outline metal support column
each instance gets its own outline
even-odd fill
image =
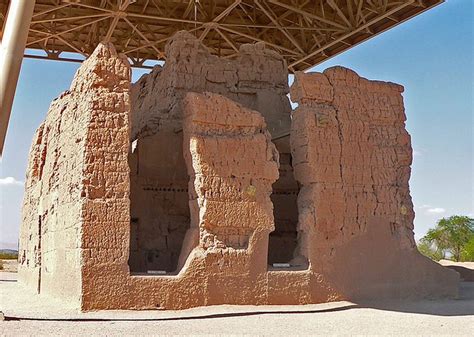
[[[11,0],[8,11],[0,48],[0,155],[2,154],[10,115],[19,75],[22,61],[30,24],[35,4],[35,0]]]

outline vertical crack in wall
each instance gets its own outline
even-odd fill
[[[38,274],[38,278],[37,291],[38,295],[41,291],[41,282],[42,266],[42,262],[41,264],[42,258],[42,253],[41,249],[42,249],[41,245],[42,227],[42,217],[40,214],[38,217],[38,234],[39,238],[38,243],[38,252],[37,263],[39,267]]]

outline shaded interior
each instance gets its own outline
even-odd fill
[[[275,230],[270,233],[268,249],[268,264],[271,265],[275,263],[289,263],[293,258],[298,242],[297,233],[298,213],[297,198],[299,191],[299,184],[294,178],[291,152],[289,142],[289,135],[278,139],[273,140],[279,152],[280,161],[279,178],[273,185],[273,190],[271,195],[271,199],[274,209],[274,214]]]
[[[131,222],[129,267],[131,273],[147,273],[161,271],[176,272],[178,261],[186,231],[190,226],[190,216],[188,190],[188,184],[189,178],[183,156],[182,144],[183,140],[181,133],[161,131],[153,135],[140,138],[132,143],[132,149],[129,159],[131,170],[130,208]]]

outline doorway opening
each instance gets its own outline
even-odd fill
[[[132,150],[129,157],[130,171],[130,245],[129,266],[131,274],[147,274],[152,275],[169,274],[173,275],[179,272],[177,268],[185,235],[190,226],[190,216],[188,190],[189,177],[183,155],[183,141],[181,133],[161,131],[153,135],[140,138],[132,143]]]
[[[289,142],[289,135],[273,141],[278,149],[280,159],[279,178],[273,185],[273,191],[271,195],[274,211],[274,218],[275,230],[269,234],[268,255],[268,261],[269,269],[278,269],[285,268],[296,269],[306,268],[306,263],[301,261],[301,258],[296,258],[299,237],[298,228],[298,207],[297,200],[300,189],[300,185],[296,180],[293,173],[292,160],[291,152]]]

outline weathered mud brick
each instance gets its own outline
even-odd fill
[[[310,233],[306,246],[308,250],[307,255],[317,259],[316,269],[331,266],[338,283],[345,284],[352,294],[368,296],[371,292],[363,287],[356,291],[354,279],[359,277],[367,280],[379,277],[384,273],[374,267],[385,261],[392,260],[392,265],[383,277],[400,283],[386,287],[387,294],[399,290],[410,294],[409,284],[415,285],[428,275],[437,275],[443,286],[423,290],[456,291],[456,278],[424,258],[417,252],[413,234],[413,207],[408,186],[412,153],[410,137],[406,130],[402,95],[403,87],[392,83],[368,80],[360,77],[352,70],[340,67],[332,67],[321,73],[297,73],[291,91],[293,100],[300,104],[292,113],[291,144],[296,179],[303,185],[298,198],[300,216],[299,225],[304,233]],[[324,126],[318,124],[319,116],[325,116],[327,122]],[[343,272],[339,273],[342,269],[352,272],[350,277]],[[403,279],[398,277],[408,273],[410,277]]]

